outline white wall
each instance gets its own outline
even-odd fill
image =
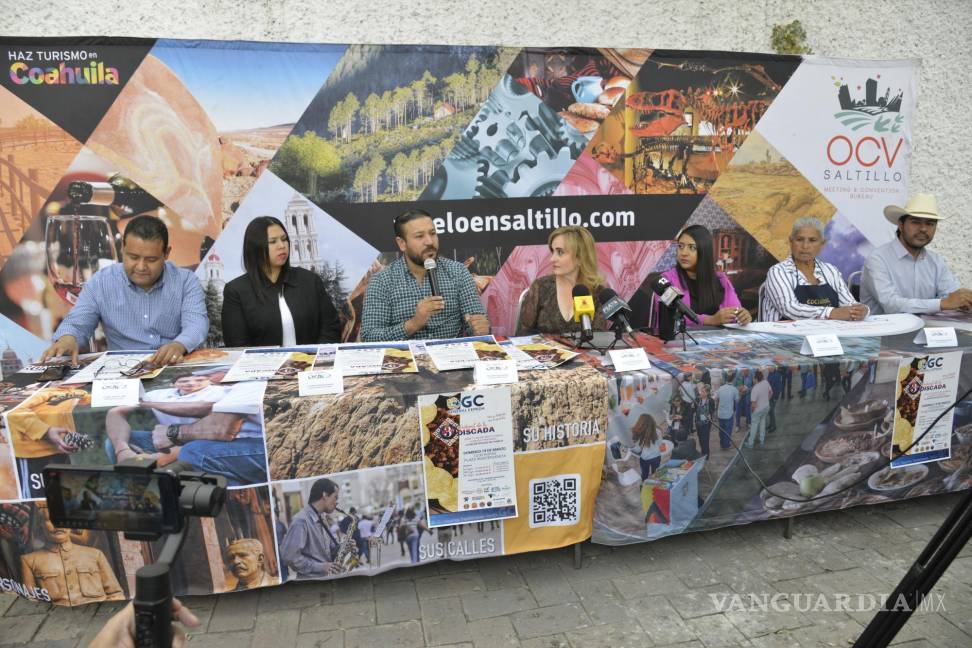
[[[972,288],[972,277],[967,230],[972,221],[972,173],[966,156],[972,148],[968,125],[972,114],[972,63],[968,52],[972,39],[972,0],[817,0],[808,3],[789,0],[654,0],[650,2],[591,0],[532,0],[487,0],[479,4],[466,0],[320,0],[316,2],[225,0],[210,0],[193,3],[152,0],[96,1],[0,0],[1,31],[8,36],[98,35],[349,43],[417,43],[643,47],[751,51],[770,51],[771,25],[801,19],[815,54],[846,57],[922,59],[911,190],[936,192],[941,210],[951,218],[941,226],[932,247],[944,254],[962,283]]]

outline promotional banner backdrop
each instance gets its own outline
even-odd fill
[[[115,441],[144,442],[167,415],[163,406],[102,414],[90,406],[90,387],[26,385],[13,375],[38,359],[93,272],[120,260],[125,225],[135,214],[156,214],[169,225],[172,262],[197,272],[211,317],[207,347],[222,347],[220,316],[224,284],[242,273],[242,235],[251,219],[270,214],[285,222],[291,241],[291,262],[319,274],[341,315],[344,342],[358,341],[363,296],[371,276],[398,256],[391,220],[416,206],[431,212],[440,237],[440,253],[469,267],[496,335],[512,335],[518,315],[517,297],[550,267],[547,236],[560,225],[584,225],[596,238],[600,274],[633,308],[634,326],[645,326],[651,292],[645,277],[675,264],[672,240],[686,224],[703,224],[713,232],[713,254],[750,310],[769,267],[788,256],[787,236],[795,219],[814,215],[827,224],[823,257],[849,275],[894,232],[881,213],[887,203],[903,204],[907,194],[916,94],[916,61],[869,61],[706,51],[419,45],[342,45],[99,38],[52,39],[6,38],[0,44],[0,319],[0,411],[7,411],[0,446],[0,581],[29,598],[69,605],[131,596],[135,569],[154,560],[159,547],[103,532],[70,533],[53,528],[43,505],[40,467],[50,453],[37,432],[55,424],[94,441],[84,450],[87,464],[115,462]],[[431,560],[536,550],[587,539],[605,451],[606,402],[592,390],[590,437],[549,447],[524,432],[514,448],[518,518],[422,532],[422,474],[410,394],[395,406],[407,424],[382,452],[346,457],[299,451],[308,440],[286,422],[305,405],[291,392],[267,395],[263,412],[243,408],[261,401],[249,383],[218,386],[225,351],[202,350],[211,369],[169,369],[152,388],[158,400],[193,395],[212,422],[233,420],[249,432],[230,442],[247,448],[244,458],[222,464],[231,481],[231,498],[220,518],[192,522],[189,541],[196,549],[175,577],[178,593],[218,592],[323,576],[301,561],[303,517],[316,482],[325,477],[340,488],[342,509],[328,513],[331,548],[362,573]],[[80,549],[77,570],[91,577],[76,588],[43,565],[45,551],[68,542]],[[679,509],[642,490],[628,498],[656,517]],[[550,493],[571,493],[578,503],[567,512],[544,508]],[[522,430],[553,426],[552,413],[523,407],[537,421],[515,423]],[[351,421],[344,430],[319,424],[313,434],[339,440],[354,431]],[[92,352],[106,347],[100,331],[87,343]]]

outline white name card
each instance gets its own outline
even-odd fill
[[[650,369],[651,365],[644,349],[639,347],[638,348],[620,349],[612,350],[608,351],[616,372]]]
[[[131,406],[138,406],[142,387],[141,380],[137,379],[107,379],[92,381],[92,398],[91,407],[95,408],[104,407]]]
[[[833,334],[823,334],[819,335],[809,335],[805,337],[800,353],[804,355],[811,355],[814,357],[819,357],[843,355],[844,352],[838,336]]]
[[[920,330],[914,340],[914,344],[922,344],[928,347],[953,347],[958,346],[957,335],[954,327],[927,327]]]
[[[344,392],[343,374],[338,368],[303,371],[297,374],[299,397],[333,394],[339,394]]]
[[[509,384],[518,382],[517,364],[515,360],[492,360],[488,361],[478,361],[474,363],[474,377],[476,384],[481,385]]]

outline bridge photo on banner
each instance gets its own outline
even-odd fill
[[[716,430],[703,443],[696,410],[683,409],[684,392],[714,394],[724,384],[734,384],[747,402],[754,375],[770,366],[795,393],[773,402],[773,428],[761,453],[746,457],[767,484],[800,495],[810,474],[859,475],[890,449],[900,365],[921,350],[897,337],[844,339],[844,357],[813,359],[800,354],[800,338],[763,331],[704,331],[687,353],[642,335],[652,368],[621,373],[594,352],[567,353],[561,340],[516,337],[521,294],[552,269],[547,236],[562,225],[585,226],[595,238],[599,272],[644,327],[653,305],[649,275],[674,266],[676,234],[690,224],[712,231],[712,258],[752,314],[768,269],[789,256],[788,236],[796,219],[811,216],[826,225],[821,258],[847,277],[895,233],[881,210],[907,201],[917,87],[917,63],[707,51],[479,46],[263,43],[129,38],[0,39],[6,73],[0,76],[0,389],[0,583],[28,598],[70,605],[132,596],[136,569],[157,559],[162,543],[135,542],[116,532],[55,530],[45,505],[42,469],[46,464],[114,465],[117,438],[151,448],[155,427],[208,420],[233,429],[218,455],[198,441],[158,454],[160,464],[192,456],[229,479],[229,496],[218,518],[194,518],[172,578],[175,594],[203,594],[274,585],[290,579],[337,578],[448,559],[462,560],[560,547],[589,539],[607,544],[647,541],[675,533],[958,489],[972,433],[960,434],[944,462],[916,464],[818,506],[781,499],[763,490],[739,459],[751,413],[740,407],[729,448]],[[290,238],[290,262],[319,276],[339,315],[341,347],[292,349],[306,366],[331,366],[336,355],[373,352],[359,347],[365,291],[373,275],[400,258],[392,220],[413,207],[432,214],[441,256],[468,268],[496,338],[474,342],[480,357],[516,357],[520,381],[490,391],[476,385],[469,365],[446,372],[433,344],[384,345],[375,373],[345,374],[343,393],[304,397],[296,379],[225,379],[245,354],[223,344],[223,287],[243,273],[243,236],[252,219],[270,215],[283,221]],[[125,226],[140,213],[159,216],[168,227],[172,263],[196,273],[211,322],[204,347],[142,381],[144,403],[184,399],[203,404],[186,417],[155,407],[96,408],[89,379],[46,380],[38,360],[93,273],[121,260]],[[491,416],[512,430],[509,491],[503,515],[449,514],[461,494],[455,448],[437,430],[471,390],[480,390]],[[66,542],[85,552],[91,578],[75,590],[52,576],[49,547]],[[108,365],[102,328],[85,341],[95,374]],[[335,566],[324,568],[303,551],[317,539],[334,544]],[[70,454],[48,439],[52,427],[74,435]],[[339,497],[321,513],[310,502],[334,486]],[[960,387],[972,381],[959,353],[952,360]],[[972,425],[972,407],[961,406],[953,425]],[[326,533],[306,531],[313,510]]]

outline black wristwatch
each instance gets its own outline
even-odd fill
[[[179,438],[181,425],[177,424],[170,424],[167,428],[166,434],[168,439],[174,446],[178,446],[182,444]]]

